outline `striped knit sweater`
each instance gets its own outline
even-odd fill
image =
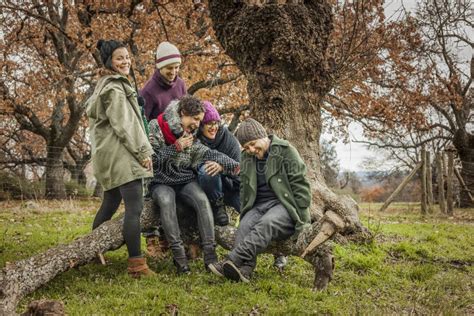
[[[206,161],[214,161],[222,165],[224,174],[236,174],[239,170],[239,163],[225,155],[204,145],[197,139],[192,146],[179,152],[174,144],[169,145],[165,143],[165,139],[156,118],[152,119],[149,126],[150,130],[149,138],[155,154],[152,156],[153,162],[154,176],[150,183],[150,188],[158,184],[173,185],[185,184],[197,179],[197,167],[202,163]],[[183,131],[180,123],[181,121],[177,111],[178,101],[172,101],[164,113],[164,118],[168,123],[170,128],[174,135],[178,138],[182,135]]]

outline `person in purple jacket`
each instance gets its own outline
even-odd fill
[[[156,53],[156,69],[152,77],[146,83],[144,87],[140,90],[140,94],[145,100],[145,117],[148,122],[155,119],[166,110],[171,101],[180,99],[187,94],[187,89],[184,81],[178,75],[182,61],[180,52],[176,46],[166,41],[159,44]],[[152,227],[142,232],[146,240],[146,251],[147,255],[153,258],[158,259],[165,257],[165,254],[168,249],[168,245],[162,231],[157,227]]]
[[[152,77],[147,82],[139,94],[145,99],[145,116],[148,121],[155,119],[162,113],[163,113],[172,100],[176,100],[186,95],[187,91],[185,83],[178,75],[181,64],[181,54],[176,46],[168,42],[163,42],[158,45],[156,56],[156,69]]]

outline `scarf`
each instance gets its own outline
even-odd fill
[[[224,126],[220,126],[216,135],[215,139],[212,140],[207,138],[200,132],[199,137],[200,141],[205,145],[210,148],[218,151],[237,161],[240,161],[240,147],[238,142],[234,135]]]
[[[157,120],[165,140],[165,142],[167,145],[171,145],[175,143],[177,139],[176,137],[171,130],[169,125],[167,121],[164,118],[164,113],[163,113],[158,116]]]

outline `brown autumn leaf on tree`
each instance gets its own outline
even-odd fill
[[[462,164],[461,174],[470,191],[474,191],[474,177],[473,90],[474,58],[468,49],[474,47],[472,14],[473,4],[469,1],[438,1],[421,1],[413,12],[400,11],[398,16],[385,19],[381,1],[345,3],[335,8],[341,14],[336,14],[334,35],[332,45],[336,68],[334,89],[325,97],[325,109],[343,122],[354,120],[363,125],[366,136],[373,139],[368,144],[400,152],[412,148],[418,148],[424,144],[431,144],[432,150],[440,150],[452,143],[456,148]],[[461,200],[463,206],[473,205],[464,189]],[[345,51],[352,52],[346,56]]]
[[[39,172],[43,167],[47,198],[61,198],[65,196],[64,181],[65,168],[69,170],[76,181],[83,181],[83,168],[89,157],[89,152],[85,130],[88,122],[84,118],[84,102],[93,90],[100,61],[94,48],[98,39],[115,39],[125,41],[131,53],[137,74],[138,87],[142,86],[154,71],[154,58],[157,45],[162,41],[168,40],[178,46],[185,58],[181,74],[191,92],[214,103],[219,108],[237,108],[247,103],[244,82],[241,75],[216,41],[206,11],[196,10],[191,2],[163,3],[156,1],[130,1],[117,4],[106,2],[97,4],[92,2],[76,3],[65,1],[54,2],[46,1],[4,1],[0,6],[2,20],[2,37],[0,44],[3,53],[0,62],[2,73],[0,81],[2,126],[0,140],[4,145],[0,157],[3,166],[26,174],[25,165]]]

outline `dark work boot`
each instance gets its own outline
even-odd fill
[[[177,274],[179,275],[188,274],[192,273],[188,265],[188,261],[185,252],[184,247],[180,247],[182,248],[177,250],[173,249],[173,262],[177,269]]]
[[[209,271],[209,265],[212,264],[216,263],[218,260],[216,252],[214,246],[205,246],[207,247],[203,247],[203,253],[204,265],[206,270]]]
[[[191,273],[191,271],[187,263],[187,259],[186,262],[179,262],[175,259],[173,259],[173,262],[175,266],[177,269],[177,274],[180,275],[187,275]]]
[[[218,226],[225,226],[229,224],[229,218],[226,212],[223,197],[221,197],[212,203],[211,202],[212,206],[214,218],[214,224]]]

